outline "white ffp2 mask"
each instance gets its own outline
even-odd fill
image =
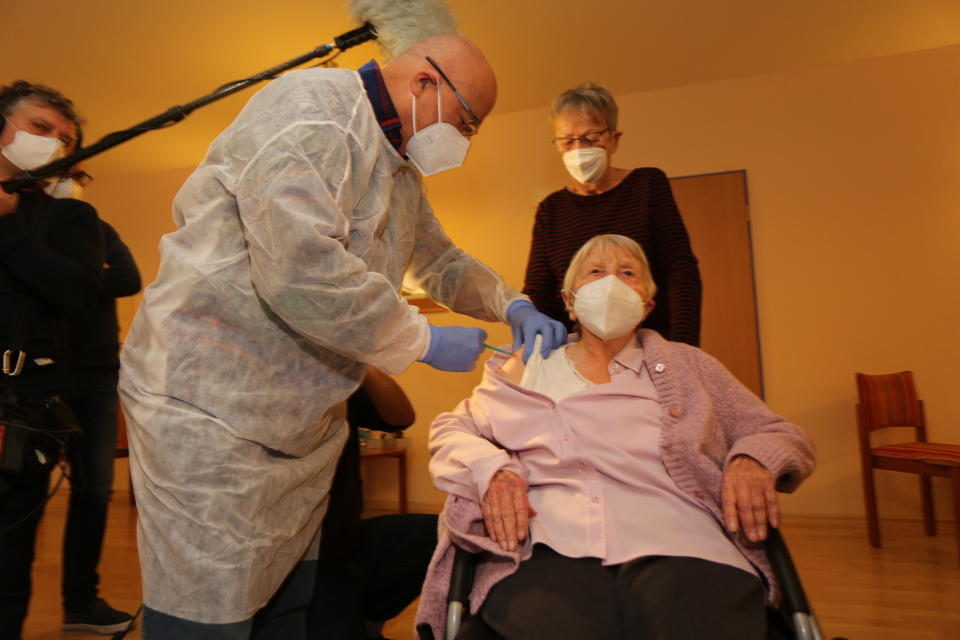
[[[566,151],[562,156],[564,164],[571,176],[580,183],[589,184],[598,182],[602,177],[607,169],[608,157],[606,149],[602,147],[583,147]]]
[[[18,128],[7,119],[8,125],[17,129],[13,141],[0,149],[0,153],[21,170],[32,170],[40,167],[60,157],[63,152],[63,144],[59,139],[36,135]]]
[[[444,171],[462,166],[470,146],[470,140],[464,136],[452,125],[442,121],[440,87],[438,83],[437,88],[438,121],[418,131],[416,129],[416,97],[411,94],[413,104],[412,111],[413,134],[407,143],[406,154],[425,177]]]
[[[77,199],[82,199],[83,191],[83,187],[75,180],[71,178],[65,178],[49,183],[43,190],[49,195],[58,199],[70,198]]]
[[[592,333],[604,340],[616,339],[633,331],[642,321],[645,311],[645,302],[640,294],[612,274],[581,286],[576,293],[573,308],[577,321]]]

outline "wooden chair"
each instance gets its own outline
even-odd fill
[[[936,532],[931,476],[947,477],[952,480],[954,504],[958,530],[957,534],[958,554],[960,554],[960,445],[928,442],[922,402],[917,399],[912,371],[880,375],[856,374],[860,402],[856,408],[865,503],[868,522],[870,545],[879,548],[881,544],[873,474],[874,468],[919,474],[923,513],[926,535],[934,536]],[[907,427],[915,430],[915,440],[910,442],[874,447],[870,444],[870,431],[889,427]]]

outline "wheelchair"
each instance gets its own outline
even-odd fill
[[[768,640],[824,640],[823,634],[810,606],[784,539],[778,529],[770,527],[765,546],[765,551],[779,583],[783,597],[780,610],[768,609]],[[446,638],[435,638],[429,625],[421,624],[416,628],[419,640],[453,640],[464,624],[478,625],[490,640],[500,639],[480,621],[473,620],[469,615],[469,598],[477,556],[457,547],[452,571],[450,588],[447,598]],[[832,640],[847,640],[844,638],[835,638]]]

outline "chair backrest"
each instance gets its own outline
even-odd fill
[[[924,422],[922,404],[917,398],[912,372],[905,371],[896,373],[876,375],[856,374],[860,404],[859,410],[862,417],[862,426],[868,431],[888,427],[915,427],[921,439],[925,438]]]

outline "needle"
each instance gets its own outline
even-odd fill
[[[484,343],[483,346],[486,348],[502,353],[509,355],[512,355],[512,353],[503,349]]]

